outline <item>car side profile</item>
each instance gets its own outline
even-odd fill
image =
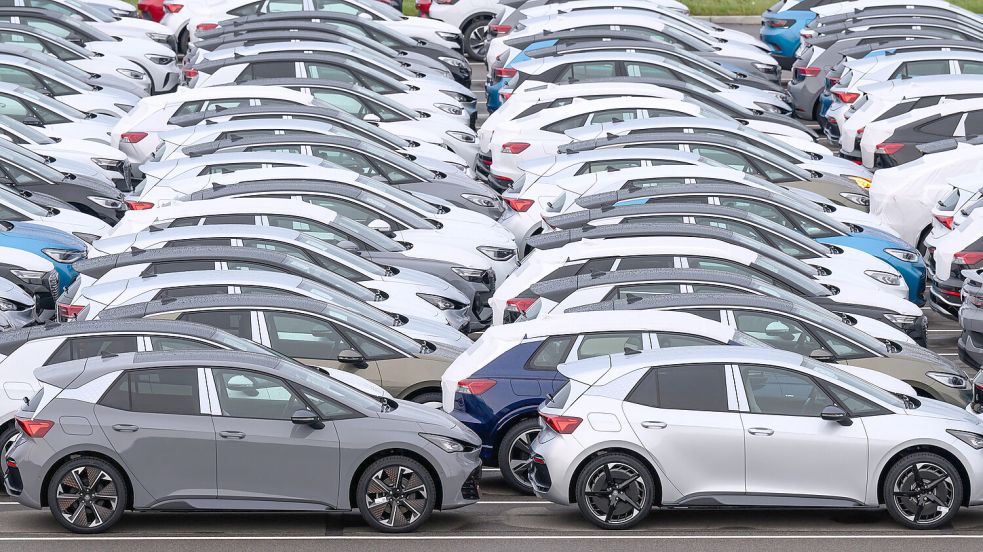
[[[933,529],[950,522],[962,506],[983,505],[983,489],[977,484],[983,464],[983,423],[961,408],[931,400],[895,395],[837,368],[792,353],[751,347],[690,347],[673,350],[609,355],[558,366],[558,370],[572,381],[539,410],[542,431],[532,447],[533,460],[530,478],[536,495],[558,504],[577,504],[584,519],[604,529],[627,529],[643,521],[654,507],[876,509],[884,505],[893,520],[909,529]],[[828,477],[829,458],[836,458],[837,478]]]
[[[6,455],[6,491],[18,502],[33,509],[49,508],[56,521],[70,532],[92,534],[106,531],[118,523],[126,510],[347,511],[358,508],[369,527],[386,533],[417,530],[434,511],[462,507],[477,501],[480,472],[477,437],[441,411],[407,402],[371,396],[285,359],[259,354],[222,351],[193,351],[174,353],[131,353],[66,362],[37,370],[43,388],[16,415],[22,434]],[[271,461],[289,456],[292,470],[269,470]],[[89,427],[88,435],[78,435],[75,422]]]

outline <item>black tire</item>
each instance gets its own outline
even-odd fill
[[[1,431],[0,432],[0,475],[4,475],[6,472],[6,456],[7,452],[13,444],[19,434],[19,431],[14,423],[12,423]],[[5,488],[0,484],[0,494],[6,494]]]
[[[462,51],[467,58],[473,61],[483,61],[486,50],[484,43],[484,37],[487,31],[487,26],[491,19],[487,17],[482,17],[473,20],[466,25],[462,32],[463,39],[462,47]],[[477,42],[480,37],[480,46]]]
[[[646,465],[634,457],[618,453],[604,453],[589,461],[582,469],[576,481],[576,499],[582,516],[598,527],[605,529],[627,529],[641,522],[650,512],[654,498],[655,483],[652,474]]]
[[[516,490],[525,494],[533,495],[533,489],[527,478],[532,456],[531,445],[540,430],[538,421],[535,417],[519,422],[506,433],[499,444],[497,457],[499,468],[506,483]]]
[[[935,453],[921,452],[907,455],[893,464],[885,476],[882,491],[888,512],[895,521],[910,529],[935,529],[948,524],[957,513],[963,499],[963,483],[960,473],[950,461]]]
[[[180,32],[178,39],[178,53],[185,56],[188,52],[190,41],[190,31],[186,28]]]
[[[83,534],[95,534],[107,531],[121,519],[128,501],[127,488],[123,475],[115,466],[98,458],[84,456],[69,461],[58,468],[52,475],[46,491],[49,508],[56,521],[71,532]]]
[[[412,398],[413,402],[421,404],[428,404],[435,405],[438,409],[442,403],[442,396],[441,392],[433,391],[427,391],[429,392],[424,392],[417,395]]]
[[[360,513],[367,524],[378,531],[388,533],[402,533],[413,532],[429,518],[436,503],[436,487],[429,473],[421,464],[410,458],[398,455],[394,455],[375,461],[364,470],[359,478],[356,489],[356,500]]]

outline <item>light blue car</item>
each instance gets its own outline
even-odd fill
[[[497,64],[491,69],[486,80],[485,87],[487,102],[487,109],[490,114],[498,109],[503,103],[500,92],[505,86],[511,77],[497,74],[507,71],[499,71],[499,69],[509,69],[514,65],[531,59],[524,52],[537,49],[550,47],[556,44],[557,40],[553,39],[549,39],[533,43],[528,46],[511,60],[500,66]]]
[[[0,266],[4,269],[0,275],[22,286],[30,293],[36,293],[38,287],[48,287],[51,283],[46,271],[38,270],[50,263],[50,270],[57,274],[58,283],[57,290],[49,289],[56,296],[72,283],[77,275],[72,263],[86,257],[87,249],[85,242],[66,232],[38,224],[26,222],[0,221],[0,247],[11,253],[0,258]],[[16,255],[20,259],[28,259],[14,253],[18,251],[34,255],[46,262],[36,265],[33,261],[30,267],[24,266],[10,258]]]
[[[761,40],[770,46],[772,55],[779,63],[783,69],[790,69],[795,60],[795,53],[801,41],[800,32],[818,15],[809,9],[815,6],[821,4],[823,0],[804,0],[797,2],[793,0],[786,2],[781,0],[763,13],[760,34]]]

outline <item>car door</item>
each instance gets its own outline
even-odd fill
[[[172,499],[214,498],[216,494],[216,446],[215,429],[210,416],[207,396],[201,390],[199,368],[182,367],[124,371],[94,407],[94,414],[100,427],[124,464],[135,485],[143,488],[157,501]]]
[[[706,494],[745,494],[744,432],[733,382],[729,374],[731,368],[718,364],[689,364],[652,367],[623,401],[624,414],[638,438],[654,459],[662,476],[683,498]]]
[[[307,314],[281,311],[265,311],[259,313],[260,326],[263,332],[262,342],[278,352],[310,366],[343,370],[360,376],[377,385],[382,386],[395,395],[396,393],[386,386],[377,361],[366,358],[364,352],[357,349],[351,338],[340,328],[328,321]],[[353,350],[363,355],[363,362],[342,363],[338,360],[340,352]]]
[[[741,384],[737,392],[743,396],[746,408],[741,417],[746,436],[747,494],[752,495],[776,495],[790,497],[831,497],[863,502],[867,493],[868,443],[863,423],[859,420],[847,426],[820,418],[823,408],[837,403],[814,379],[804,373],[771,366],[741,365],[736,376]]]
[[[217,447],[217,496],[234,508],[256,508],[256,501],[266,501],[265,508],[277,503],[286,508],[304,503],[333,507],[337,504],[339,488],[339,442],[333,419],[351,417],[353,412],[326,398],[268,374],[229,368],[206,369],[210,394],[217,398],[212,410]],[[293,413],[305,409],[312,410],[323,419],[323,427],[294,424],[291,420]]]

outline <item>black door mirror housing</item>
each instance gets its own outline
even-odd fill
[[[851,426],[853,423],[846,411],[840,407],[835,405],[830,405],[823,409],[820,416],[823,420],[834,421],[843,426]]]
[[[318,415],[307,409],[301,409],[294,412],[291,418],[292,422],[297,425],[306,425],[311,427],[314,429],[320,429],[324,428],[324,424]]]

